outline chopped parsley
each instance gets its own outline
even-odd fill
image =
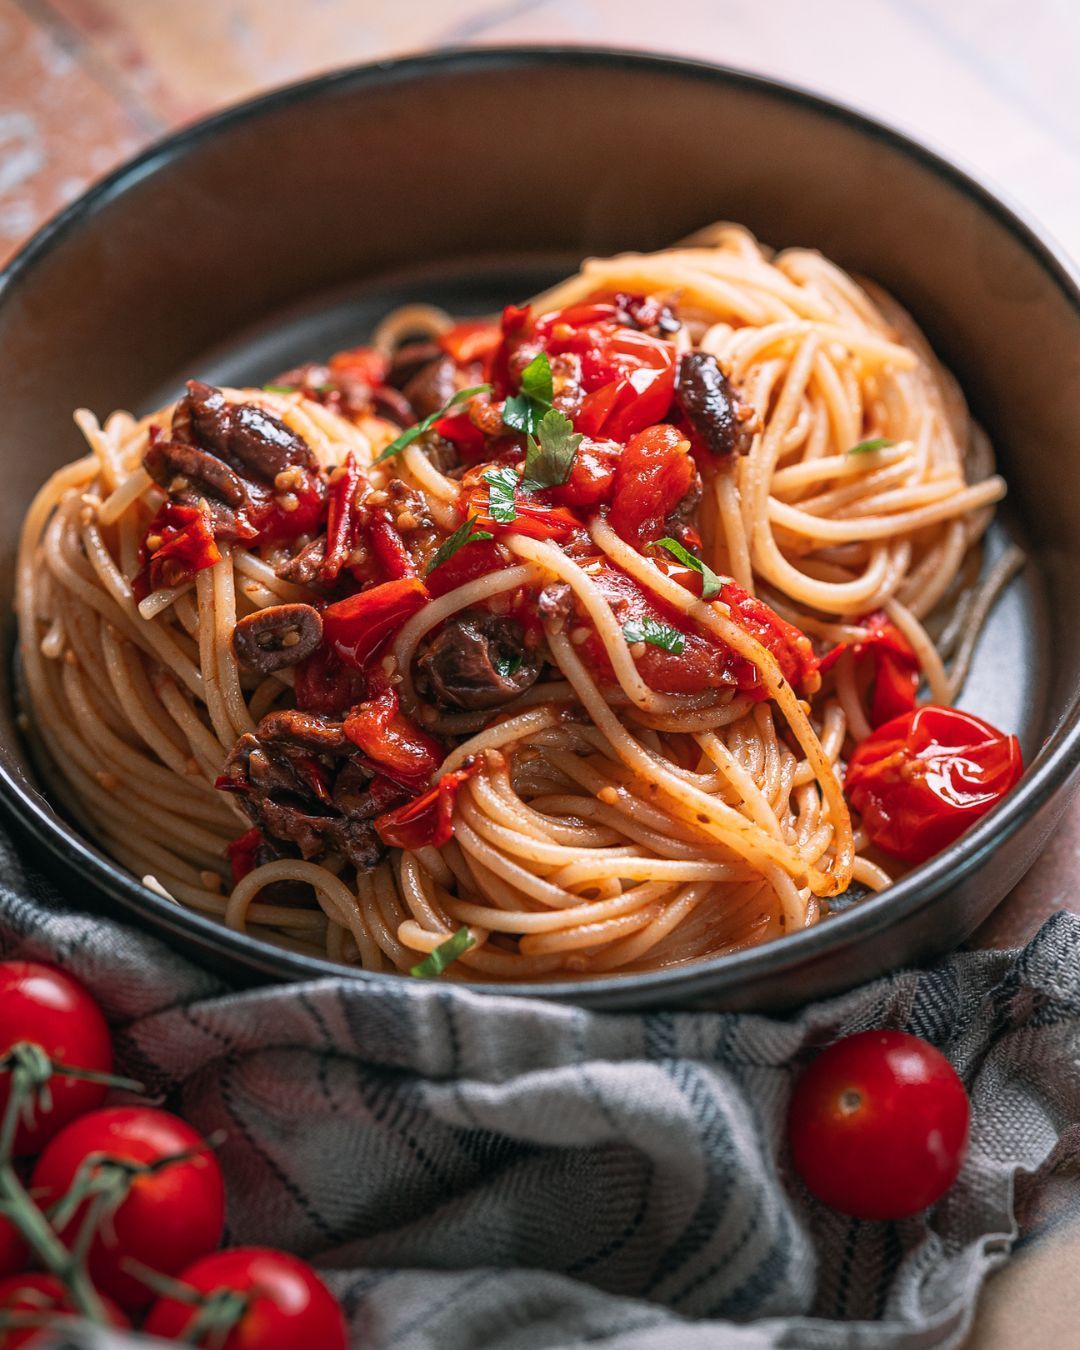
[[[296,392],[298,386],[285,384],[263,384],[262,389],[267,392],[284,393],[291,393]]]
[[[551,409],[553,401],[553,382],[549,358],[546,352],[540,352],[522,371],[519,394],[506,399],[503,414],[504,424],[511,429],[531,435],[535,434],[539,423],[547,410]]]
[[[491,388],[490,383],[457,391],[443,406],[403,432],[388,445],[372,463],[378,464],[398,454],[431,429],[435,422],[445,416],[456,406],[479,394],[490,392]]]
[[[560,486],[568,481],[583,435],[574,432],[570,419],[552,408],[541,418],[536,428],[536,438],[528,435],[522,486],[527,492]]]
[[[847,455],[857,455],[869,453],[894,446],[897,442],[885,437],[877,437],[861,441],[847,451]]]
[[[515,674],[522,664],[524,658],[521,652],[508,654],[496,652],[492,659],[492,663],[497,673],[504,679],[509,679]]]
[[[692,554],[678,541],[668,536],[653,542],[650,547],[663,548],[682,564],[700,573],[703,579],[701,599],[710,600],[719,594],[722,584],[730,578],[720,576],[699,558]]]
[[[428,575],[448,560],[460,549],[470,542],[489,540],[494,537],[490,532],[474,529],[476,518],[471,516],[449,536],[439,547],[427,568]]]
[[[443,973],[445,969],[476,943],[467,926],[462,926],[451,936],[430,952],[427,957],[411,968],[410,973],[414,978],[433,978]]]
[[[489,514],[494,521],[501,524],[513,523],[517,515],[515,500],[515,493],[520,484],[520,479],[515,469],[509,465],[492,470],[483,475],[483,481],[489,485]]]
[[[678,630],[670,627],[646,615],[640,619],[631,619],[623,627],[623,636],[629,645],[644,642],[657,646],[673,654],[680,655],[685,647],[685,635]]]

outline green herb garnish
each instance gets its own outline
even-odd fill
[[[685,635],[679,631],[647,616],[641,619],[632,619],[623,626],[623,635],[629,646],[640,642],[645,642],[677,655],[682,653],[685,647]]]
[[[553,401],[553,382],[549,358],[546,352],[540,352],[522,371],[519,394],[506,399],[503,414],[504,424],[511,429],[531,435],[536,433],[537,426],[547,410],[551,409]]]
[[[719,594],[722,584],[730,578],[720,576],[699,558],[692,554],[678,541],[668,536],[653,542],[650,546],[662,548],[671,554],[678,562],[700,573],[703,579],[701,599],[708,600]]]
[[[461,548],[470,542],[489,540],[494,537],[490,532],[474,529],[477,517],[470,517],[449,536],[439,547],[427,568],[427,575],[446,562]]]
[[[490,392],[491,388],[490,383],[458,391],[439,409],[424,418],[412,427],[405,430],[387,446],[372,463],[377,464],[397,455],[430,429],[436,421],[447,415],[454,407],[479,394]]]
[[[557,411],[549,410],[538,423],[536,438],[528,437],[522,484],[524,490],[533,491],[560,486],[568,480],[580,444],[584,438],[581,433],[575,433],[569,418]]]
[[[492,663],[497,673],[504,679],[509,679],[515,674],[522,664],[524,658],[522,653],[505,654],[497,651],[492,659]]]
[[[897,442],[885,437],[878,437],[861,441],[846,452],[849,456],[869,453],[894,446]]]
[[[451,936],[430,952],[427,957],[411,968],[410,973],[414,978],[430,978],[437,977],[475,943],[468,927],[463,926]]]
[[[483,475],[483,481],[489,485],[489,513],[494,521],[501,524],[511,524],[516,518],[515,494],[521,482],[515,468],[508,466],[502,466]]]
[[[298,386],[294,385],[278,384],[263,384],[262,389],[267,392],[284,393],[292,393],[297,391]]]

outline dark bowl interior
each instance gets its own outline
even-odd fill
[[[125,167],[46,228],[7,271],[0,297],[0,459],[8,486],[0,498],[0,591],[9,595],[18,528],[32,495],[49,471],[81,452],[71,409],[149,411],[191,375],[258,383],[301,358],[361,340],[384,310],[405,299],[430,299],[467,314],[523,298],[593,253],[660,247],[717,218],[741,221],[768,243],[818,246],[845,267],[880,280],[910,308],[962,383],[976,415],[990,432],[1011,487],[990,547],[1020,536],[1034,561],[1007,593],[982,641],[964,704],[1021,735],[1031,768],[1019,789],[961,842],[887,892],[781,943],[663,973],[510,989],[612,1008],[653,1005],[786,1006],[953,945],[970,933],[1030,865],[1065,804],[1063,789],[1078,761],[1080,485],[1080,298],[1069,266],[991,195],[932,154],[878,124],[788,87],[696,63],[601,52],[520,50],[449,53],[345,72],[271,95],[192,128]],[[230,932],[147,891],[60,819],[36,786],[14,724],[12,680],[0,688],[0,792],[43,863],[79,885],[241,977],[308,977],[341,969]],[[528,152],[510,128],[528,108]]]

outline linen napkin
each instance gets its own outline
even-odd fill
[[[227,1133],[220,1155],[229,1194],[227,1243],[283,1246],[312,1260],[343,1304],[353,1345],[364,1350],[700,1350],[784,1347],[859,1350],[954,1346],[965,1337],[981,1282],[1015,1242],[1018,1197],[1031,1211],[1052,1194],[1054,1175],[1080,1151],[1080,919],[1060,913],[1019,952],[960,952],[931,969],[901,972],[787,1018],[711,1013],[603,1014],[406,978],[373,984],[342,978],[238,991],[133,926],[80,913],[77,892],[62,899],[0,837],[0,953],[54,961],[89,985],[114,1024],[122,1067],[205,1134]],[[904,1028],[938,1045],[955,1064],[972,1097],[970,1150],[958,1183],[933,1212],[899,1223],[858,1222],[827,1211],[805,1193],[787,1163],[783,1123],[792,1082],[817,1048],[839,1035],[883,1026]],[[102,1335],[56,1342],[111,1350],[137,1343],[131,1338]]]

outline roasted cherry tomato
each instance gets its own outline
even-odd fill
[[[44,1325],[50,1326],[78,1316],[64,1287],[58,1278],[49,1274],[35,1272],[15,1275],[0,1281],[0,1326],[6,1314],[42,1315]],[[41,1327],[29,1326],[0,1331],[0,1350],[13,1350],[36,1342]],[[131,1327],[129,1321],[109,1298],[102,1298],[106,1314],[112,1327],[123,1329]]]
[[[968,1095],[950,1063],[937,1049],[915,1036],[892,1030],[872,1031],[847,1037],[827,1047],[810,1065],[795,1086],[789,1110],[788,1129],[793,1164],[811,1193],[840,1212],[864,1219],[899,1219],[915,1214],[937,1201],[956,1179],[965,1153],[969,1115]]]
[[[179,585],[188,581],[199,571],[215,565],[222,557],[208,520],[198,508],[167,500],[150,522],[138,555],[139,569],[131,584],[137,603],[157,589]],[[253,537],[255,532],[253,526],[247,530],[248,537]]]
[[[663,424],[649,427],[632,437],[619,458],[615,470],[612,505],[609,516],[610,525],[619,535],[640,550],[665,534],[665,520],[686,495],[696,475],[696,469],[689,454],[690,444],[672,425]]]
[[[625,450],[615,441],[597,441],[587,438],[579,445],[568,480],[560,486],[546,490],[545,497],[555,503],[580,511],[591,512],[611,498],[616,478],[616,468]]]
[[[877,611],[857,621],[867,630],[867,638],[851,647],[858,664],[868,659],[871,663],[869,711],[870,725],[875,728],[914,709],[921,669],[919,660],[909,642],[883,611]],[[828,670],[850,646],[841,642],[822,657],[819,666],[822,673]]]
[[[28,1041],[39,1045],[51,1059],[75,1067],[110,1074],[113,1063],[111,1041],[105,1019],[88,992],[74,978],[50,966],[29,961],[10,961],[0,964],[0,1055],[19,1042]],[[35,1103],[31,1122],[21,1121],[15,1137],[15,1154],[35,1153],[68,1122],[99,1105],[108,1089],[103,1085],[55,1075],[49,1083],[50,1107],[44,1111]],[[9,1093],[8,1074],[0,1074],[0,1115],[6,1107]]]
[[[52,1139],[32,1171],[30,1189],[44,1210],[64,1196],[86,1159],[95,1173],[110,1159],[139,1164],[153,1164],[171,1155],[192,1151],[193,1156],[135,1175],[127,1195],[99,1229],[90,1249],[88,1266],[95,1285],[129,1310],[139,1310],[154,1300],[152,1291],[125,1268],[129,1257],[157,1272],[175,1276],[196,1258],[214,1249],[221,1237],[224,1219],[224,1188],[219,1163],[188,1124],[169,1113],[143,1106],[103,1108],[74,1121]],[[85,1212],[85,1201],[60,1234],[70,1242]]]
[[[502,340],[502,331],[500,326],[484,320],[462,321],[438,336],[438,345],[453,358],[457,365],[464,367],[478,361],[483,361],[492,356]]]
[[[170,1297],[159,1298],[148,1315],[143,1330],[149,1335],[215,1350],[347,1350],[347,1336],[341,1308],[310,1265],[292,1255],[267,1248],[250,1247],[227,1249],[204,1257],[183,1271],[180,1281],[206,1296],[221,1291],[235,1291],[250,1297],[246,1307],[228,1333],[211,1330],[192,1342],[186,1336],[200,1308]]]
[[[615,323],[602,322],[564,332],[558,316],[544,316],[555,320],[543,345],[553,355],[568,353],[580,357],[582,385],[587,394],[575,419],[576,429],[589,436],[625,442],[636,433],[658,422],[667,412],[673,399],[675,376],[675,354],[671,343]]]
[[[877,729],[857,747],[848,765],[845,788],[874,845],[911,864],[925,861],[956,840],[972,824],[992,808],[1017,782],[1024,771],[1019,743],[973,715],[956,709],[927,705],[892,720]]]
[[[431,595],[437,598],[462,585],[502,569],[507,565],[504,554],[493,540],[480,540],[472,539],[427,573],[425,581]]]

